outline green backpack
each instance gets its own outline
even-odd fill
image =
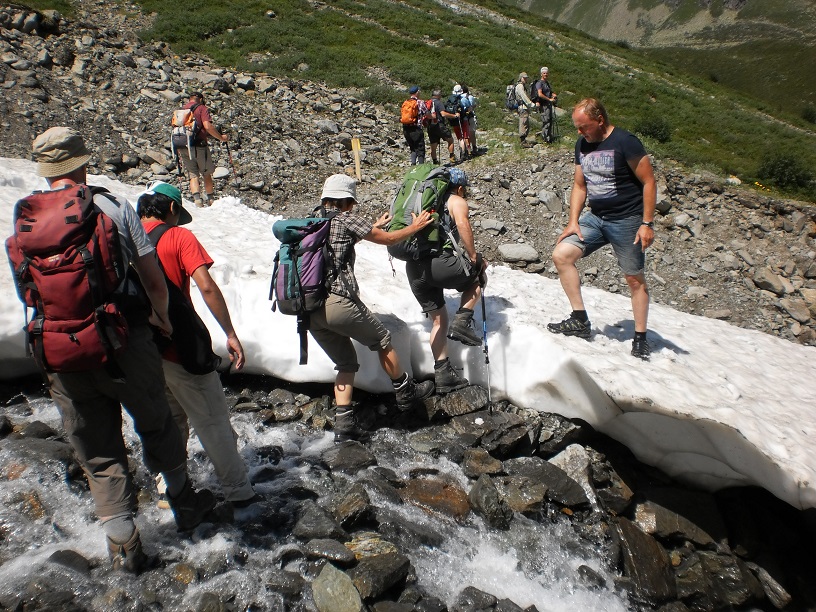
[[[431,256],[440,250],[445,227],[440,227],[440,213],[445,195],[450,183],[450,174],[446,168],[434,166],[431,162],[412,167],[405,176],[402,184],[395,196],[390,208],[391,220],[387,228],[390,233],[410,226],[413,220],[410,213],[418,214],[423,210],[431,212],[434,222],[404,241],[387,247],[390,256],[403,261],[418,260]]]

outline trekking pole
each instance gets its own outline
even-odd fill
[[[556,110],[556,104],[552,102],[551,107],[551,121],[553,141],[557,141],[560,137],[558,126],[558,116]]]
[[[485,299],[484,285],[482,286],[481,297],[481,302],[483,325],[483,351],[485,358],[485,363],[487,379],[488,403],[489,412],[492,416],[493,411],[491,390],[490,385],[490,380],[489,357],[487,335],[487,325]]]
[[[227,153],[233,176],[233,184],[236,188],[240,186],[240,180],[237,175],[235,168],[228,141],[223,143],[226,148]]]

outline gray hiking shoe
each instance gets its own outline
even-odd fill
[[[409,410],[417,402],[425,399],[434,393],[434,381],[428,381],[418,382],[409,377],[399,388],[395,389],[396,401],[398,409],[402,412]]]
[[[116,543],[108,537],[107,542],[108,554],[111,561],[113,570],[118,571],[124,571],[138,575],[144,571],[157,567],[158,563],[158,558],[146,555],[143,551],[138,530],[134,530],[132,537],[126,543],[122,544]]]
[[[176,524],[179,531],[191,531],[200,524],[216,505],[216,499],[212,492],[206,489],[196,491],[188,478],[180,494],[176,497],[167,494],[169,504],[174,514]]]
[[[363,428],[356,419],[352,406],[337,406],[334,422],[334,442],[339,443],[354,440],[363,442],[368,440],[371,436],[371,432]]]
[[[449,327],[448,334],[448,338],[462,343],[468,346],[480,346],[482,343],[482,338],[476,334],[474,327],[473,314],[473,310],[464,309],[460,309],[455,315]]]
[[[582,322],[571,315],[570,317],[558,323],[551,323],[547,325],[547,329],[551,332],[568,336],[574,336],[586,339],[590,338],[591,332],[591,321]]]
[[[447,359],[440,367],[435,368],[434,377],[434,381],[437,393],[444,394],[463,388],[469,385],[468,380],[459,375],[455,368],[450,363]]]

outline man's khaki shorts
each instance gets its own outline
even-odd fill
[[[214,174],[215,168],[215,164],[209,149],[208,145],[199,146],[197,145],[192,148],[193,152],[192,159],[189,153],[189,149],[185,148],[179,150],[179,156],[186,171],[193,175],[200,175],[205,176]]]

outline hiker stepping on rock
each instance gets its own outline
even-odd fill
[[[391,245],[407,238],[426,227],[431,221],[430,213],[423,212],[416,216],[413,224],[397,232],[388,233],[383,228],[390,220],[390,215],[384,214],[374,223],[352,212],[357,203],[355,179],[343,174],[335,174],[326,179],[321,196],[321,204],[330,214],[334,212],[329,233],[329,269],[326,281],[329,287],[329,294],[324,306],[311,313],[309,332],[333,362],[337,371],[334,389],[336,408],[334,425],[335,441],[340,442],[353,439],[365,439],[369,433],[358,423],[352,403],[353,385],[359,365],[352,339],[378,353],[380,365],[392,380],[398,408],[404,411],[411,409],[416,401],[429,397],[435,391],[432,381],[417,382],[406,373],[391,342],[391,334],[360,299],[358,283],[354,273],[356,243],[364,240],[383,245]]]
[[[450,231],[450,235],[440,237],[440,248],[432,250],[427,256],[406,260],[406,272],[412,292],[426,315],[431,319],[430,345],[434,360],[434,381],[438,393],[447,393],[469,385],[467,379],[463,378],[450,363],[447,342],[449,338],[469,346],[480,346],[483,340],[474,330],[473,309],[480,299],[482,287],[486,282],[486,262],[480,254],[476,252],[472,229],[468,217],[467,191],[469,183],[466,173],[458,168],[448,169],[449,183],[441,198],[441,208],[437,210],[440,220]],[[449,322],[443,289],[452,289],[462,292],[460,306],[453,319]]]

